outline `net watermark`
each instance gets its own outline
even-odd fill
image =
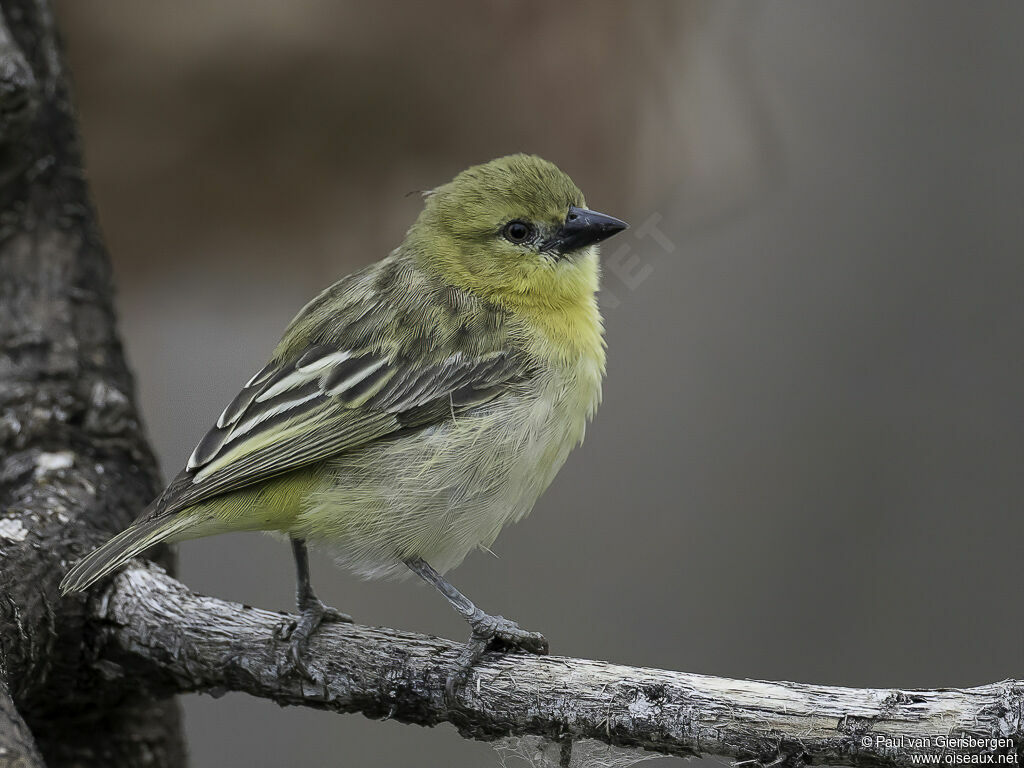
[[[634,291],[652,275],[654,267],[648,254],[641,251],[637,253],[635,242],[620,243],[612,252],[601,255],[607,274],[615,280],[606,280],[602,290],[602,304],[612,310],[621,305],[622,301],[617,292],[623,289],[630,292]],[[666,254],[674,252],[676,247],[670,237],[657,226],[664,219],[660,213],[654,212],[640,225],[630,230],[630,234],[635,241],[651,240]]]
[[[917,765],[1015,765],[1020,763],[1015,741],[1007,737],[983,737],[963,734],[926,737],[889,736],[882,735],[866,736],[861,738],[861,747],[883,750],[904,750],[908,752],[911,763]]]

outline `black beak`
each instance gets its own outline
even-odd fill
[[[552,237],[541,245],[541,251],[554,251],[562,255],[605,240],[628,228],[628,224],[616,218],[588,209],[570,206],[565,221]]]

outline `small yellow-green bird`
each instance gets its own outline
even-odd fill
[[[84,589],[153,545],[232,531],[279,531],[290,536],[298,573],[297,601],[302,618],[291,633],[290,658],[299,666],[310,636],[322,622],[351,620],[316,598],[309,581],[306,542],[330,546],[344,564],[365,577],[394,577],[413,572],[435,586],[470,624],[472,657],[491,644],[544,654],[547,640],[502,617],[485,614],[441,576],[476,548],[490,546],[504,525],[526,515],[578,443],[600,400],[605,360],[602,322],[595,296],[599,282],[598,243],[628,227],[623,221],[588,209],[579,188],[556,166],[536,156],[517,154],[469,168],[425,196],[425,207],[399,247],[386,258],[338,281],[306,305],[291,323],[267,363],[245,385],[194,450],[184,468],[132,526],[77,563],[61,583],[63,593]]]

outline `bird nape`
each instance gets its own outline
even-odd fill
[[[546,654],[547,640],[504,618],[484,613],[442,576],[474,549],[490,546],[504,525],[525,517],[579,441],[600,400],[605,361],[602,320],[596,302],[599,274],[597,244],[626,228],[625,222],[588,209],[581,192],[563,171],[540,157],[518,154],[474,166],[425,195],[424,208],[399,247],[386,258],[339,280],[306,305],[289,325],[267,363],[242,388],[194,450],[183,469],[132,526],[78,562],[61,582],[64,594],[85,589],[153,545],[233,531],[275,530],[290,535],[297,569],[299,621],[290,634],[289,664],[301,672],[309,639],[323,621],[352,621],[319,601],[310,586],[306,543],[330,546],[341,564],[368,578],[400,577],[412,572],[433,585],[469,623],[473,633],[446,690],[449,697],[481,654],[492,647]]]

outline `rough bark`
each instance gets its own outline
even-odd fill
[[[85,620],[92,629],[79,675],[63,705],[76,709],[123,691],[138,690],[151,702],[181,692],[244,692],[278,702],[427,726],[450,722],[466,737],[484,740],[529,735],[560,743],[567,755],[573,744],[589,740],[676,756],[714,755],[763,766],[788,765],[915,766],[923,755],[962,762],[1020,762],[1024,737],[1024,682],[1008,681],[973,688],[925,690],[858,689],[779,682],[735,680],[571,658],[491,654],[472,672],[453,712],[445,703],[442,684],[459,658],[459,643],[390,629],[347,625],[325,625],[311,642],[308,679],[280,669],[288,646],[272,639],[296,617],[194,594],[154,566],[134,565],[93,596]]]
[[[860,766],[913,766],[916,755],[1021,755],[1024,732],[1024,683],[1010,681],[972,688],[928,690],[858,689],[779,682],[736,680],[571,658],[491,654],[473,671],[458,700],[462,711],[449,712],[443,697],[444,681],[457,660],[461,646],[451,641],[388,629],[349,625],[324,625],[310,646],[309,679],[278,671],[287,646],[270,641],[281,624],[295,618],[195,594],[152,566],[136,566],[122,573],[94,600],[90,620],[100,628],[90,666],[102,666],[109,681],[144,680],[151,694],[240,691],[280,702],[428,726],[451,721],[466,738],[490,740],[508,736],[533,735],[564,743],[587,739],[678,756],[714,755],[766,765],[822,764]],[[946,746],[950,738],[973,738],[981,743]]]
[[[20,0],[0,2],[0,676],[49,765],[177,765],[182,751],[174,701],[152,703],[130,692],[108,705],[76,712],[53,710],[82,656],[85,600],[59,600],[57,586],[67,564],[123,526],[155,494],[159,479],[132,401],[132,385],[116,334],[109,263],[101,242],[81,169],[77,137],[59,43],[48,3]]]
[[[7,768],[42,768],[44,764],[36,746],[34,739],[27,726],[15,707],[6,686],[0,685],[0,766]]]

